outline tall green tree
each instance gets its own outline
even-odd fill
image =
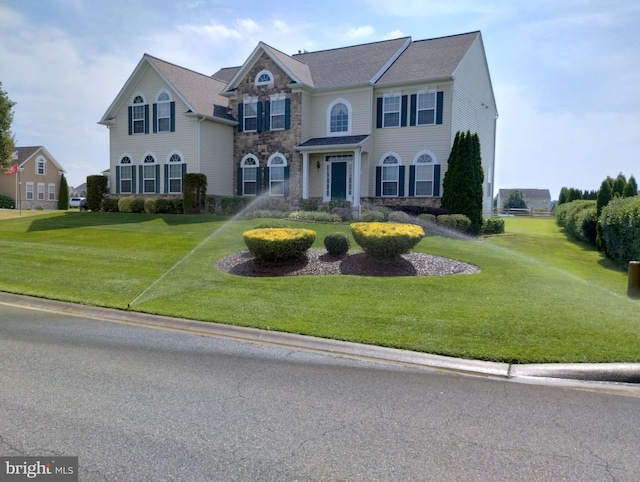
[[[560,205],[569,202],[568,200],[569,196],[569,189],[566,187],[562,187],[559,196],[557,205]]]
[[[468,132],[457,132],[448,161],[448,166],[443,181],[443,195],[441,201],[441,207],[457,214],[464,214],[472,221],[469,230],[473,235],[481,232],[483,222],[482,211],[482,202],[484,175],[482,168],[480,143],[478,135]]]
[[[631,175],[625,186],[623,193],[623,197],[630,197],[637,196],[638,194],[638,185],[633,175]]]
[[[603,208],[609,203],[613,196],[613,186],[614,182],[611,177],[607,177],[602,183],[600,187],[596,201],[597,211],[597,217],[599,217],[601,213]]]
[[[624,190],[627,183],[626,177],[621,173],[620,173],[613,182],[612,189],[612,197],[623,197]]]
[[[69,210],[69,190],[67,181],[63,173],[61,176],[59,191],[58,196],[58,210]]]
[[[519,189],[515,189],[510,192],[508,196],[503,205],[504,209],[514,208],[515,209],[523,209],[527,208],[527,200],[523,190]]]
[[[11,156],[15,149],[15,140],[11,131],[11,127],[13,120],[13,114],[12,109],[15,103],[10,100],[7,94],[2,88],[2,84],[0,81],[0,167],[8,166],[11,162]]]

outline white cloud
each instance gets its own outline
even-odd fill
[[[352,39],[359,39],[369,37],[375,33],[375,29],[371,26],[363,26],[361,27],[353,27],[348,29],[345,35],[345,38]]]

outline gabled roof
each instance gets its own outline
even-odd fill
[[[47,149],[42,146],[33,146],[29,147],[16,147],[15,152],[17,152],[17,163],[21,169],[29,160],[30,160],[35,158],[37,154],[41,153],[45,157],[55,165],[58,170],[62,172],[66,172],[55,158],[51,155]]]
[[[379,79],[377,85],[391,84],[433,79],[438,79],[451,77],[464,56],[476,39],[480,36],[480,31],[419,41],[414,41]]]
[[[125,84],[118,94],[113,102],[99,122],[101,124],[109,124],[120,104],[124,102],[128,104],[128,100],[123,97],[130,94],[129,89],[134,86],[144,72],[146,66],[151,67],[167,84],[186,105],[190,113],[229,120],[233,120],[227,109],[228,100],[220,95],[225,86],[226,82],[176,65],[159,59],[148,54],[144,54],[142,58]]]

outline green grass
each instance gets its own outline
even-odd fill
[[[214,268],[218,258],[246,249],[241,234],[262,221],[229,221],[217,216],[184,216],[105,213],[82,213],[66,211],[0,221],[0,290],[59,300],[131,310],[332,338],[460,357],[511,362],[640,362],[640,301],[626,297],[627,276],[589,246],[568,241],[552,219],[507,218],[505,234],[478,240],[459,240],[427,235],[414,250],[474,263],[482,269],[481,274],[432,277],[305,276],[272,278],[249,278],[229,275]],[[323,249],[324,235],[338,230],[351,236],[349,226],[299,223],[318,232],[314,248]]]

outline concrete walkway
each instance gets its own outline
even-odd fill
[[[203,336],[213,336],[245,342],[267,344],[329,355],[418,368],[427,368],[471,375],[534,383],[557,384],[579,384],[583,382],[612,383],[621,385],[640,384],[640,363],[577,363],[515,364],[463,359],[410,351],[272,331],[206,322],[188,320],[129,311],[74,304],[0,292],[0,304],[102,320],[191,333]]]

